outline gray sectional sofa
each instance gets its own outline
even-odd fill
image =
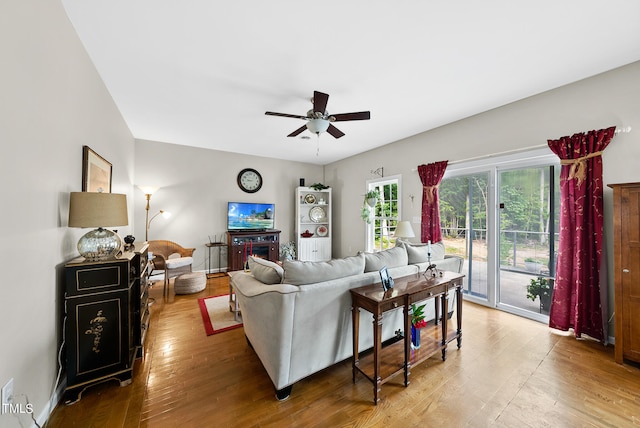
[[[380,282],[379,270],[386,266],[391,276],[396,278],[424,271],[428,265],[426,245],[400,242],[396,247],[376,253],[360,253],[355,256],[323,262],[284,261],[283,266],[257,258],[249,258],[250,272],[239,271],[230,273],[230,281],[240,307],[246,337],[261,361],[276,389],[276,397],[281,400],[288,397],[295,382],[352,356],[351,299],[349,289]],[[462,272],[463,258],[456,256],[445,255],[442,242],[431,245],[431,260],[440,270]],[[385,313],[383,327],[383,340],[393,339],[396,331],[404,329],[402,309]],[[360,327],[359,350],[371,348],[373,344],[373,329]],[[361,326],[371,325],[373,315],[361,309]],[[432,320],[435,316],[434,305],[427,305],[426,320]],[[455,299],[451,295],[449,311],[453,311]]]

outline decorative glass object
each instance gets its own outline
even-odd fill
[[[93,261],[105,260],[114,258],[122,246],[122,242],[117,233],[103,228],[98,228],[87,233],[80,238],[77,245],[78,250],[81,256],[85,257],[85,259]]]
[[[421,345],[420,342],[420,329],[415,327],[414,325],[411,325],[411,348],[414,349],[419,349]]]

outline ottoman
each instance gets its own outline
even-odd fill
[[[175,294],[191,294],[199,292],[206,288],[206,274],[203,272],[189,272],[191,273],[182,274],[175,278],[174,284],[174,288]]]

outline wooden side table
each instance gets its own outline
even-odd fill
[[[222,248],[227,246],[227,244],[223,242],[212,242],[204,244],[208,249],[208,265],[207,278],[211,278],[217,276],[225,276],[227,272],[222,272],[221,259]],[[211,274],[211,262],[212,261],[211,252],[212,248],[218,248],[218,270],[217,274]]]
[[[394,288],[384,292],[381,283],[350,289],[352,300],[353,344],[352,375],[354,384],[358,371],[373,383],[374,405],[380,401],[379,395],[382,385],[400,373],[404,373],[404,385],[409,386],[410,366],[419,364],[441,350],[443,362],[446,358],[446,349],[449,342],[455,339],[459,348],[461,347],[462,327],[462,281],[464,275],[451,272],[444,272],[442,277],[428,277],[418,274],[394,279],[395,283]],[[436,310],[436,317],[434,325],[423,328],[421,348],[415,350],[411,350],[411,321],[408,309],[414,303],[433,298]],[[404,339],[382,348],[382,325],[384,312],[400,308],[404,311]],[[372,354],[360,358],[358,350],[359,332],[359,313],[361,308],[373,314],[374,345]],[[449,290],[456,288],[456,315],[457,327],[455,331],[447,332],[448,296]]]

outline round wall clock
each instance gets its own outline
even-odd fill
[[[250,168],[245,168],[238,174],[237,181],[238,186],[244,191],[248,193],[254,193],[258,191],[261,187],[263,182],[260,173],[254,169]]]

